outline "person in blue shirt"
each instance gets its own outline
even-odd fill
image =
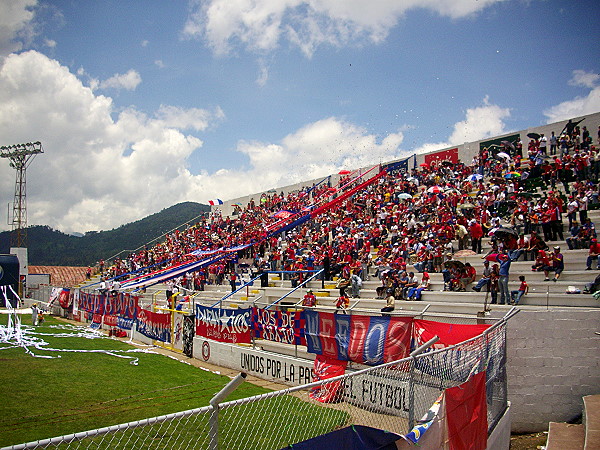
[[[519,258],[523,251],[522,249],[517,249],[515,250],[510,250],[506,253],[495,254],[490,256],[491,259],[499,263],[499,278],[498,283],[500,295],[500,299],[499,304],[503,305],[510,303],[511,295],[508,285],[509,275],[511,263]]]

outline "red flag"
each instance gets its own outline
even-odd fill
[[[486,372],[484,371],[475,375],[468,381],[458,386],[445,390],[446,418],[450,450],[485,450],[487,446],[487,429]]]
[[[339,376],[344,374],[347,365],[347,361],[342,361],[321,355],[316,355],[314,362],[314,382]],[[343,395],[343,381],[335,381],[333,382],[324,384],[311,390],[309,396],[314,399],[323,403],[332,403],[340,400]]]

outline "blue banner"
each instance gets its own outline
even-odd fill
[[[408,171],[408,164],[409,158],[406,159],[401,161],[391,163],[384,166],[383,167],[389,175],[396,176],[399,174],[407,173]]]

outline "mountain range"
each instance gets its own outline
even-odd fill
[[[151,246],[165,234],[177,228],[182,229],[189,224],[196,223],[204,213],[210,211],[210,206],[192,202],[183,202],[139,220],[108,231],[91,231],[79,236],[65,234],[48,226],[37,225],[28,227],[26,240],[27,244],[29,265],[68,266],[83,266],[94,265],[101,259],[107,260],[116,256],[125,257],[129,253],[147,244]],[[9,254],[11,245],[11,231],[0,232],[0,254]]]

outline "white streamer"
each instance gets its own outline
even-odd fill
[[[77,337],[89,339],[108,339],[107,337],[96,331],[89,328],[78,327],[71,325],[56,325],[48,327],[73,332],[53,333],[48,333],[37,331],[35,327],[21,324],[19,316],[8,300],[9,318],[8,326],[0,325],[0,343],[8,345],[0,348],[2,350],[19,347],[23,348],[27,354],[37,358],[45,358],[49,359],[60,358],[60,354],[55,356],[35,354],[30,348],[42,351],[62,353],[101,353],[116,357],[130,360],[130,364],[135,365],[139,365],[139,357],[130,356],[126,353],[149,353],[158,354],[148,349],[109,350],[95,349],[90,350],[74,349],[60,349],[48,347],[49,343],[42,339],[41,336],[64,337]],[[2,285],[1,289],[6,300],[6,287]]]

